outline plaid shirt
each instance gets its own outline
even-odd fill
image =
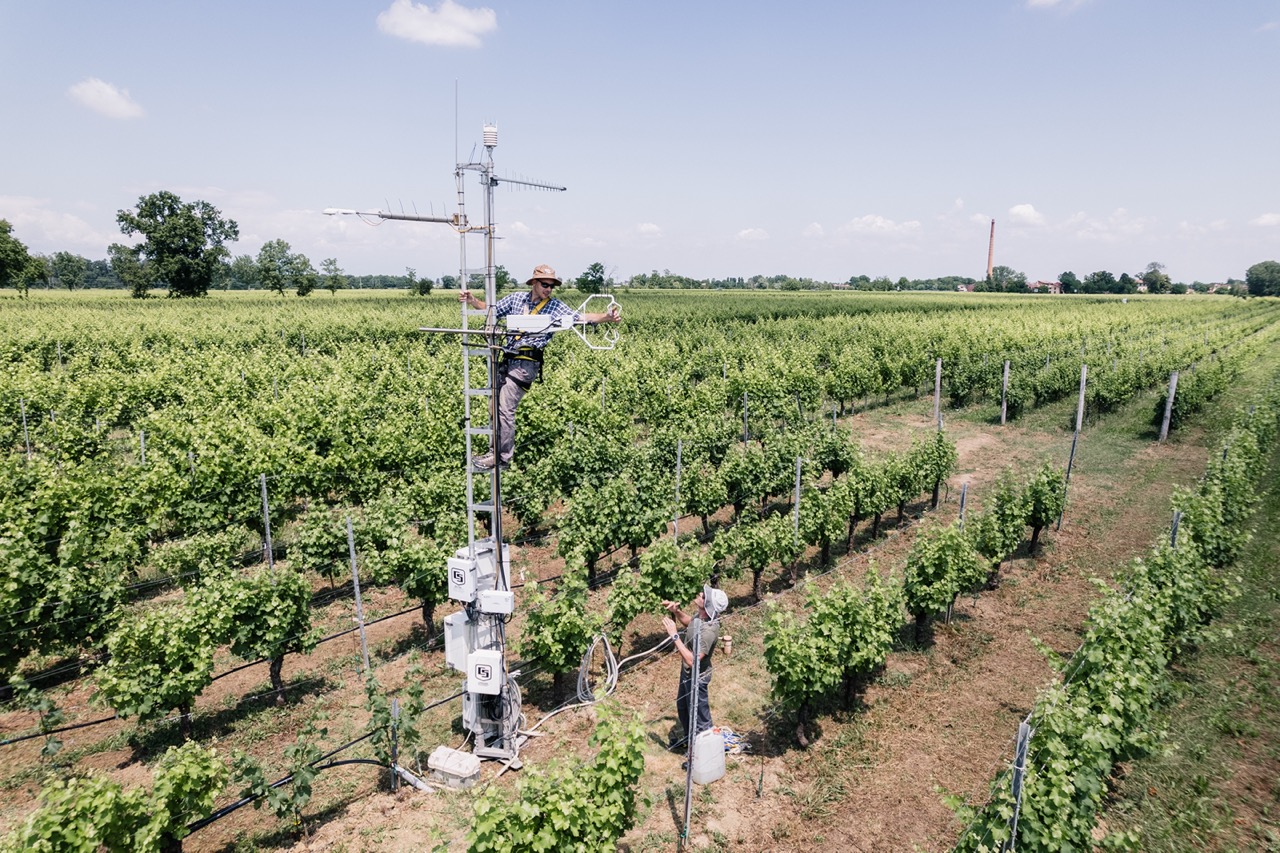
[[[536,306],[529,291],[508,294],[497,302],[495,308],[495,317],[500,318],[513,314],[530,314]],[[507,352],[514,353],[521,347],[530,347],[543,350],[551,340],[551,333],[526,333],[520,336],[509,334],[504,348]],[[538,316],[546,316],[549,320],[564,316],[573,316],[575,323],[580,321],[579,312],[557,299],[551,298],[543,309],[538,312]]]

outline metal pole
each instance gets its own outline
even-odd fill
[[[1087,364],[1082,364],[1076,422],[1070,454],[1065,474],[1065,484],[1069,485],[1079,437],[1082,428],[1087,377]],[[1060,513],[1055,529],[1060,530],[1064,513]]]
[[[940,432],[942,428],[940,401],[940,397],[943,359],[939,357],[936,361],[935,378],[935,395],[934,418]]]
[[[400,713],[400,706],[397,698],[391,699],[390,711],[391,721],[390,725],[391,743],[391,779],[393,792],[398,790],[399,775],[397,771],[398,763],[398,724]]]
[[[1087,375],[1087,364],[1082,364],[1081,369],[1081,373],[1075,430],[1077,434],[1082,430],[1083,421]]]
[[[745,444],[749,441],[748,420],[748,397],[747,392],[744,391],[743,396],[743,443]]]
[[[967,481],[962,484],[962,489],[959,502],[959,515],[960,529],[963,530],[965,517],[967,494],[967,488],[968,484]]]
[[[678,439],[677,444],[676,476],[675,479],[675,507],[673,519],[673,542],[678,543],[678,523],[680,512],[680,487],[682,472],[682,439]]]
[[[799,536],[798,532],[800,507],[801,483],[802,457],[796,457],[796,467],[794,493],[794,511],[793,526],[797,540],[798,541]]]
[[[27,417],[24,398],[20,398],[20,405],[22,418],[24,441],[26,452],[26,456],[29,462],[32,456],[32,450],[29,435]]]
[[[1023,784],[1026,768],[1029,740],[1034,731],[1027,721],[1023,721],[1019,727],[1013,772],[1012,785],[1012,793],[1014,800],[1014,812],[1010,822],[1011,835],[1009,839],[1001,848],[1002,853],[1011,853],[1015,848],[1017,837],[1017,827],[1020,811]]]
[[[1001,425],[1006,425],[1007,407],[1007,395],[1009,384],[1010,364],[1010,360],[1005,360],[1003,370],[1001,410]]]
[[[1179,371],[1172,371],[1170,378],[1166,402],[1163,418],[1158,440],[1159,442],[1163,442],[1167,439],[1169,428],[1171,423],[1172,409],[1174,403],[1178,381]]]
[[[1170,546],[1176,550],[1178,534],[1181,520],[1184,512],[1175,510],[1173,516],[1171,531]]]
[[[696,725],[699,696],[701,619],[699,619],[699,628],[693,634],[691,677],[688,718],[685,722],[687,741],[686,754],[686,785],[683,829],[681,835],[682,844],[688,839],[692,804],[692,777],[694,766],[694,746],[697,734]]]
[[[359,581],[352,524],[350,516],[346,516],[346,529],[352,573],[356,612],[356,619],[359,629],[363,664],[366,674],[370,669],[370,665]]]
[[[267,487],[265,474],[261,474],[260,477],[262,504],[263,510],[264,531],[265,535],[264,546],[270,570],[274,573],[274,561],[270,522]]]
[[[140,448],[140,456],[141,464],[145,466],[146,462],[146,445],[145,430],[139,430]]]

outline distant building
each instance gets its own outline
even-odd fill
[[[1038,292],[1042,290],[1047,293],[1052,294],[1060,294],[1063,292],[1061,283],[1057,281],[1038,281],[1028,284],[1028,290],[1032,292]]]

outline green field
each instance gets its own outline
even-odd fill
[[[894,726],[895,684],[931,683],[940,650],[961,658],[980,611],[947,625],[933,615],[933,645],[913,639],[908,614],[895,612],[888,662],[874,668],[868,702],[881,695],[890,717],[814,704],[821,736],[807,754],[792,741],[795,709],[760,654],[768,630],[755,592],[804,614],[801,574],[861,581],[870,560],[899,577],[916,534],[954,521],[961,485],[974,482],[973,507],[985,508],[1001,475],[1023,485],[1045,461],[1061,469],[1072,442],[1082,367],[1087,365],[1083,451],[1067,510],[1093,519],[1137,513],[1110,550],[1049,530],[1050,552],[1010,551],[1007,582],[988,597],[1012,607],[1039,584],[1066,583],[1062,644],[1080,636],[1090,594],[1084,562],[1106,577],[1155,539],[1173,485],[1193,486],[1231,412],[1272,380],[1278,314],[1274,301],[1191,296],[1131,298],[985,295],[646,291],[620,294],[625,320],[617,348],[599,352],[564,334],[549,348],[546,376],[520,407],[515,464],[504,478],[505,525],[522,579],[591,577],[573,608],[522,588],[510,634],[526,661],[522,683],[530,718],[560,705],[555,671],[576,670],[585,628],[563,628],[564,612],[585,610],[610,627],[626,654],[645,648],[657,628],[636,583],[683,591],[717,562],[741,616],[738,687],[718,687],[726,720],[755,737],[779,816],[735,826],[723,816],[753,808],[712,786],[697,811],[723,820],[695,843],[725,849],[811,849],[799,814],[873,850],[908,835],[926,849],[945,849],[962,834],[936,792],[924,791],[910,830],[861,836],[853,819],[866,794],[838,771],[823,776],[826,743],[856,744],[866,726]],[[461,354],[455,337],[417,331],[461,322],[456,293],[342,292],[302,298],[223,292],[201,300],[131,300],[116,292],[0,298],[0,432],[5,448],[0,539],[0,675],[23,679],[1,716],[7,751],[0,826],[20,825],[51,780],[91,772],[143,791],[166,749],[184,742],[218,748],[223,769],[201,764],[208,795],[175,808],[161,834],[232,801],[252,784],[230,770],[229,753],[242,752],[268,781],[385,723],[385,706],[367,695],[354,636],[346,522],[350,518],[368,619],[387,618],[370,632],[376,696],[396,695],[410,708],[458,690],[427,624],[451,608],[443,596],[444,558],[466,540]],[[315,799],[283,803],[267,829],[245,809],[190,836],[187,849],[288,846],[296,833],[347,832],[347,849],[409,849],[424,838],[458,842],[472,820],[464,797],[421,804],[390,793],[372,767],[347,766],[315,777]],[[661,774],[673,758],[655,747],[673,685],[661,665],[641,669],[618,689],[620,703],[645,721],[645,773],[629,849],[671,849]],[[416,750],[459,741],[456,703],[422,713]],[[532,763],[584,753],[589,723],[582,719],[539,741]],[[981,752],[989,762],[938,784],[971,800],[982,797],[1004,729]],[[796,472],[801,470],[804,543],[789,553],[785,531],[763,546],[751,531],[790,523]],[[1171,371],[1180,371],[1172,444],[1153,445]],[[362,810],[371,801],[414,811],[414,841]],[[953,448],[935,509],[924,449],[932,440]],[[1024,713],[1051,674],[1041,661],[1006,700]],[[528,623],[564,633],[548,648],[523,639]],[[813,506],[867,499],[859,518],[844,504],[822,523]],[[121,719],[46,737],[44,732],[117,714]],[[369,740],[341,755],[387,760]],[[265,563],[264,499],[273,538],[272,568]],[[986,628],[999,644],[1025,635],[1006,626]],[[862,764],[885,766],[872,749],[850,745]],[[270,680],[265,665],[233,673],[242,663],[283,659]],[[758,584],[751,577],[749,548],[764,549]],[[941,360],[940,425],[932,400],[937,362]],[[663,550],[679,514],[680,549]],[[753,786],[745,763],[736,778],[744,792]],[[821,787],[846,794],[817,804]]]

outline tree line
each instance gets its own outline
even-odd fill
[[[25,294],[31,286],[129,289],[134,297],[145,298],[156,287],[166,287],[170,296],[206,296],[211,289],[264,289],[306,296],[322,287],[332,293],[344,288],[403,288],[416,295],[429,295],[435,287],[454,290],[463,284],[458,276],[418,277],[415,268],[406,267],[404,275],[347,276],[334,257],[322,260],[319,267],[283,239],[269,240],[255,255],[232,256],[226,244],[239,239],[238,224],[206,201],[184,202],[172,192],[162,191],[140,197],[136,209],[117,211],[117,221],[124,236],[142,238],[134,244],[113,243],[107,260],[91,260],[67,251],[33,255],[12,233],[12,224],[0,218],[0,286],[12,286]],[[995,266],[983,280],[954,275],[922,279],[852,276],[843,284],[784,275],[695,279],[665,270],[638,274],[618,283],[599,261],[571,281],[584,294],[600,293],[618,286],[665,289],[763,289],[789,291],[846,289],[872,291],[933,290],[1025,293],[1049,290],[1044,283],[1029,284],[1025,274],[1006,266]],[[1152,262],[1140,273],[1094,271],[1081,279],[1072,271],[1061,272],[1057,282],[1063,293],[1113,294],[1210,292],[1210,284],[1173,282],[1162,263]],[[1266,261],[1250,266],[1244,282],[1228,279],[1228,291],[1240,295],[1280,295],[1280,261]],[[496,284],[499,292],[519,284],[503,266],[496,267]],[[465,284],[470,289],[483,288],[483,275],[471,273]]]

